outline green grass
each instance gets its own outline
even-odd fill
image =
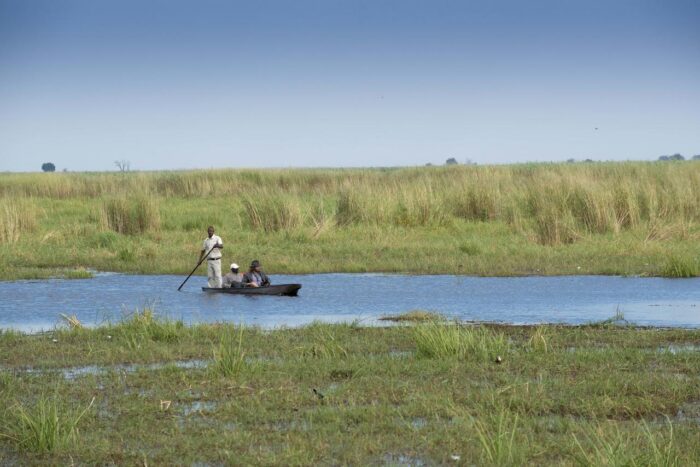
[[[41,396],[28,407],[21,403],[16,403],[5,410],[2,426],[0,424],[0,437],[7,439],[21,450],[29,452],[42,453],[68,449],[74,445],[78,437],[78,424],[93,405],[94,399],[82,410],[73,410],[65,408],[57,396]]]
[[[662,276],[672,278],[686,278],[697,277],[700,273],[700,262],[695,258],[672,256],[667,261],[661,273]]]
[[[185,325],[141,312],[123,321],[94,329],[59,329],[39,336],[6,331],[0,332],[0,451],[0,462],[22,465],[69,464],[230,464],[279,465],[342,464],[365,465],[404,463],[486,465],[697,465],[700,461],[697,439],[700,435],[700,354],[693,346],[700,342],[700,330],[641,329],[630,326],[518,326],[427,323],[376,328],[347,324],[314,324],[300,328],[267,330],[226,324]],[[499,365],[490,357],[498,351],[505,357]],[[427,346],[421,333],[432,336]],[[672,344],[677,351],[663,351]],[[201,362],[188,366],[177,362]]]
[[[414,336],[418,357],[433,358],[444,358],[455,357],[461,359],[485,362],[494,361],[499,357],[505,357],[509,347],[508,341],[504,335],[482,326],[464,326],[457,324],[449,324],[433,320],[415,327]]]
[[[262,260],[269,273],[358,272],[446,273],[486,275],[570,274],[677,275],[697,272],[700,244],[700,161],[681,164],[633,163],[507,165],[503,166],[383,169],[230,170],[134,173],[50,174],[0,174],[0,279],[47,277],[54,272],[82,268],[127,272],[185,274],[195,265],[207,225],[214,224],[225,243],[225,260],[242,264],[256,258]]]

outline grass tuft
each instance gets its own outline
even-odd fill
[[[176,321],[165,318],[157,318],[152,309],[145,308],[141,311],[137,310],[116,327],[115,334],[119,334],[127,343],[130,348],[139,348],[142,342],[147,341],[173,343],[178,341],[188,330],[182,321]]]
[[[255,230],[261,230],[267,232],[274,232],[294,229],[303,225],[304,221],[304,216],[301,208],[300,203],[297,199],[281,195],[259,194],[245,195],[242,200],[243,206],[250,225]]]
[[[224,334],[221,339],[218,346],[213,352],[213,361],[210,367],[215,373],[225,377],[233,377],[239,375],[247,365],[245,358],[246,354],[243,348],[243,339],[244,327],[240,325],[239,329],[237,342],[228,334]]]
[[[77,412],[64,407],[56,396],[50,397],[40,396],[32,408],[18,403],[8,411],[1,435],[13,441],[20,449],[37,453],[50,452],[67,448],[77,441],[78,433],[78,424],[94,403],[94,397],[87,407],[81,411]]]
[[[439,321],[444,321],[445,317],[439,313],[420,310],[413,310],[401,314],[395,315],[383,316],[379,318],[380,321],[401,322],[416,322]]]
[[[160,216],[158,204],[153,198],[142,196],[133,198],[119,197],[105,200],[103,203],[103,221],[109,229],[121,234],[130,235],[136,235],[151,231],[157,231],[160,227]]]
[[[415,327],[413,333],[418,357],[431,358],[443,358],[456,357],[463,360],[490,361],[498,356],[507,353],[509,346],[508,339],[501,333],[497,333],[485,327],[477,326],[471,326],[467,327],[456,324],[448,324],[432,321]]]
[[[524,458],[522,451],[519,445],[515,443],[515,438],[518,426],[518,414],[511,414],[507,409],[502,409],[497,415],[489,414],[482,417],[482,419],[475,422],[475,427],[480,444],[482,448],[482,458],[485,463],[489,465],[501,466],[510,465],[521,465]]]
[[[700,276],[700,264],[696,259],[689,257],[672,256],[665,264],[661,272],[661,276],[672,278],[690,278]]]

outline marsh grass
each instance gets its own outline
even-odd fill
[[[445,321],[445,317],[441,314],[434,312],[419,310],[414,310],[396,315],[383,316],[379,318],[380,321],[403,322],[416,323],[430,321]]]
[[[55,394],[54,396],[40,396],[33,405],[28,407],[23,404],[18,403],[8,409],[6,413],[1,435],[15,443],[19,448],[27,451],[39,453],[65,449],[77,441],[78,437],[78,424],[93,405],[95,398],[82,410],[75,411],[65,407]]]
[[[149,327],[152,319],[127,317],[125,321],[92,329],[63,329],[40,335],[0,333],[0,432],[15,434],[13,409],[20,405],[31,411],[49,386],[55,388],[59,411],[68,422],[79,414],[68,407],[83,407],[96,394],[96,404],[79,422],[76,437],[67,447],[41,453],[22,448],[15,439],[0,436],[0,456],[17,464],[119,464],[372,465],[384,462],[421,462],[425,464],[506,465],[698,465],[700,427],[686,407],[697,407],[700,361],[695,351],[659,352],[659,347],[697,344],[700,331],[691,329],[652,329],[628,327],[482,325],[462,328],[469,333],[484,328],[508,342],[508,356],[501,365],[472,358],[417,358],[416,330],[424,325],[372,327],[324,323],[265,331],[226,323],[188,325],[176,341],[152,340],[138,332],[139,348],[125,346],[126,329]],[[538,334],[546,338],[547,352],[533,350]],[[223,362],[218,371],[211,355]],[[6,419],[13,421],[11,431],[4,426]],[[558,350],[573,345],[575,352]]]
[[[306,327],[307,338],[305,343],[297,349],[298,353],[305,358],[320,358],[324,359],[341,358],[347,357],[348,353],[346,349],[340,344],[345,333],[350,329],[350,325],[335,325],[318,322],[314,322]]]
[[[668,467],[682,466],[674,439],[673,425],[667,417],[668,434],[652,432],[647,422],[643,420],[634,423],[638,429],[631,431],[621,428],[619,422],[611,421],[586,424],[580,440],[575,433],[571,433],[579,452],[573,456],[580,465],[648,465]]]
[[[550,351],[551,347],[548,328],[545,326],[537,326],[532,335],[527,342],[531,350],[535,352],[539,352],[546,353]]]
[[[31,200],[26,200],[11,198],[0,198],[0,244],[13,244],[17,242],[21,236],[33,232],[37,226],[37,219],[39,216],[39,210],[35,203]]]
[[[485,464],[497,466],[522,465],[525,457],[523,450],[515,441],[516,435],[518,431],[518,415],[511,412],[503,407],[497,414],[490,413],[485,414],[474,422],[476,431],[482,450],[482,459]]]
[[[248,221],[252,229],[268,232],[274,232],[282,230],[289,230],[297,228],[303,225],[305,220],[305,216],[301,206],[301,202],[297,198],[281,195],[271,195],[267,193],[254,192],[253,194],[247,194],[243,196],[241,202],[245,211]]]
[[[176,342],[190,330],[179,320],[173,320],[166,317],[157,317],[152,308],[144,308],[141,310],[136,310],[117,326],[114,333],[119,336],[132,347],[138,347],[143,341],[165,342],[172,343]]]
[[[461,359],[482,362],[490,361],[499,356],[503,356],[507,353],[509,346],[507,338],[502,334],[481,326],[464,326],[457,324],[449,324],[432,321],[413,327],[413,333],[418,357],[429,358],[448,358],[455,357]]]
[[[213,351],[213,361],[210,367],[213,372],[222,376],[230,378],[239,375],[249,365],[246,360],[246,353],[243,347],[244,326],[239,326],[237,343],[228,333],[223,335],[218,345]]]
[[[686,278],[697,277],[700,273],[700,263],[696,258],[673,256],[668,259],[661,272],[662,277],[677,278]]]
[[[46,277],[42,270],[81,267],[115,271],[180,274],[188,269],[207,225],[214,224],[225,241],[236,241],[236,256],[264,259],[269,271],[284,273],[335,272],[392,272],[494,275],[601,273],[659,275],[672,257],[697,258],[700,253],[700,162],[672,165],[648,163],[552,164],[444,168],[271,170],[231,170],[105,174],[0,174],[0,215],[10,220],[1,224],[0,278]],[[33,228],[32,236],[16,236],[23,223]]]
[[[158,204],[156,200],[142,196],[138,196],[133,198],[121,197],[113,198],[105,200],[102,206],[103,222],[106,227],[118,233],[129,235],[136,235],[151,231],[157,231],[160,227],[160,216]]]

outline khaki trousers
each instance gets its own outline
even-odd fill
[[[221,263],[221,259],[215,260],[207,260],[208,287],[212,288],[222,288]]]

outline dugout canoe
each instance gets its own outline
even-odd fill
[[[230,288],[216,288],[202,287],[203,292],[216,293],[234,294],[241,295],[261,295],[284,296],[297,296],[299,289],[302,287],[301,284],[279,284],[262,287],[252,287]]]

